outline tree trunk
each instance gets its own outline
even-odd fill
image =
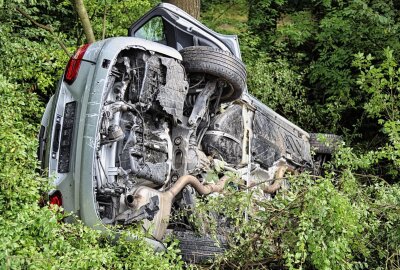
[[[163,2],[169,3],[175,5],[183,10],[192,16],[197,19],[199,19],[200,15],[200,0],[163,0]]]
[[[71,0],[74,6],[82,25],[86,38],[88,43],[92,43],[95,42],[95,39],[91,23],[90,22],[83,0]]]

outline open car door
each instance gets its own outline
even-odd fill
[[[162,3],[151,10],[132,25],[129,29],[128,35],[130,36],[137,37],[164,44],[174,48],[179,51],[185,47],[194,46],[207,46],[221,49],[225,51],[229,51],[241,60],[241,56],[237,35],[225,35],[217,33],[213,31],[182,10],[173,5],[165,3]]]

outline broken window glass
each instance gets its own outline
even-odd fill
[[[156,42],[164,44],[166,44],[166,39],[164,29],[163,21],[161,17],[157,16],[158,17],[155,17],[150,20],[137,31],[135,33],[135,37],[137,37]]]

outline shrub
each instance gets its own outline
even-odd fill
[[[49,186],[46,179],[41,178],[35,171],[37,164],[35,154],[37,143],[35,138],[38,127],[38,123],[32,123],[32,119],[42,113],[42,107],[38,100],[36,95],[24,92],[19,85],[9,83],[5,78],[0,75],[0,136],[1,140],[0,149],[0,202],[0,268],[13,269],[110,269],[180,269],[183,265],[172,244],[165,252],[157,253],[144,241],[144,236],[139,229],[124,231],[118,241],[111,241],[104,233],[89,228],[78,222],[74,224],[66,224],[59,221],[65,216],[57,209],[45,207],[40,208],[38,204],[40,190],[48,190]],[[137,236],[137,240],[130,241],[126,240],[129,233]]]

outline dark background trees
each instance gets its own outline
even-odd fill
[[[371,135],[368,129],[377,128],[369,119],[365,119],[363,107],[366,96],[360,91],[356,81],[359,71],[353,65],[354,55],[360,52],[373,55],[376,63],[384,59],[383,48],[390,47],[394,52],[397,58],[399,51],[399,8],[395,1],[291,1],[250,1],[249,12],[249,30],[260,37],[259,49],[273,59],[285,59],[298,74],[302,73],[303,80],[302,85],[307,88],[307,102],[316,110],[315,115],[319,122],[309,127],[310,130],[323,129],[330,132],[351,133],[357,132],[370,141]],[[352,127],[358,118],[361,122],[356,127]]]

